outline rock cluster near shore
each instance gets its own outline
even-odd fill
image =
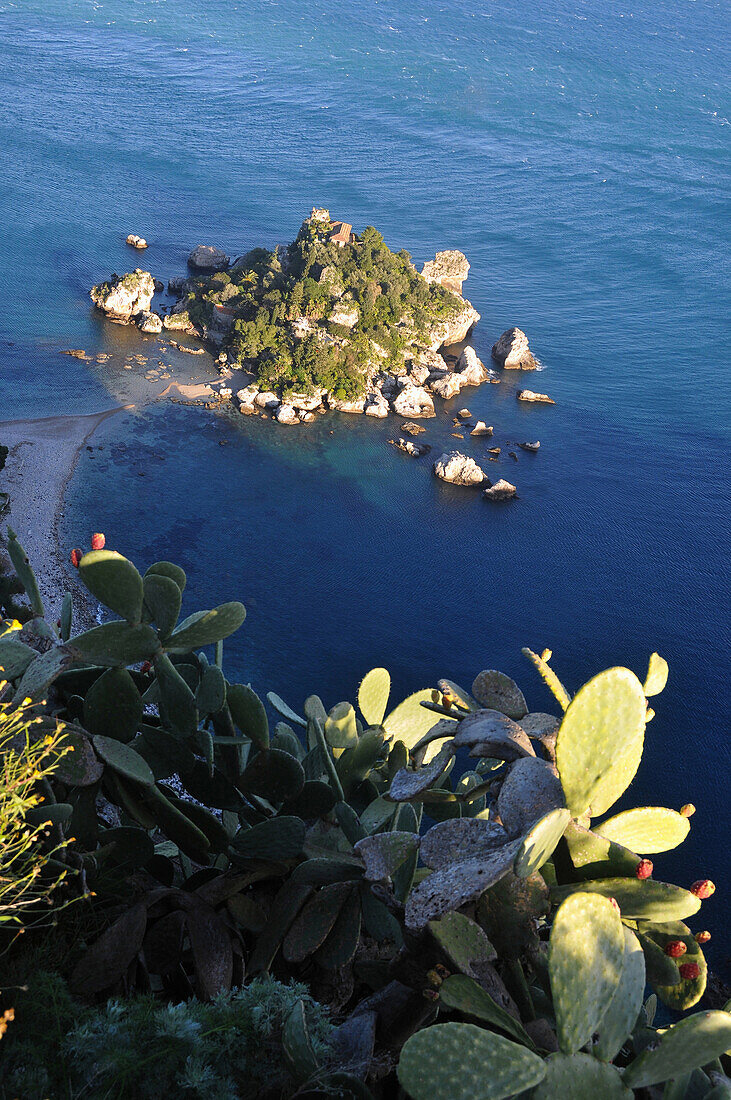
[[[503,369],[513,369],[534,370],[540,365],[530,350],[527,336],[520,328],[512,328],[503,333],[492,348],[492,357]]]
[[[119,276],[113,275],[111,279],[92,288],[90,295],[94,304],[108,316],[111,320],[126,324],[139,315],[149,313],[155,290],[155,280],[151,274],[138,268],[134,272]]]

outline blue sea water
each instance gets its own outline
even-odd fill
[[[93,411],[131,397],[138,409],[104,423],[73,478],[62,535],[70,547],[95,529],[139,562],[170,556],[190,573],[191,608],[239,596],[250,610],[245,627],[227,646],[229,667],[262,692],[273,689],[295,704],[316,691],[330,704],[353,695],[360,676],[376,663],[391,668],[395,698],[446,675],[465,684],[483,667],[498,667],[519,678],[534,709],[555,709],[519,650],[551,646],[556,669],[571,689],[610,663],[626,664],[643,676],[650,650],[660,650],[672,668],[629,801],[700,807],[683,850],[656,859],[659,876],[686,883],[709,873],[721,886],[701,921],[717,933],[715,963],[723,967],[728,886],[729,420],[729,8],[720,0],[497,0],[493,2],[278,0],[0,0],[0,140],[3,156],[0,345],[0,419]],[[464,404],[494,427],[504,455],[488,469],[517,483],[520,499],[502,508],[431,478],[428,462],[412,462],[385,445],[398,425],[332,416],[296,430],[147,401],[159,389],[122,366],[125,355],[154,352],[156,342],[104,323],[89,307],[89,285],[139,262],[163,278],[183,272],[188,251],[197,243],[219,244],[232,254],[290,239],[314,203],[359,226],[373,224],[420,263],[442,247],[461,248],[473,264],[465,291],[482,315],[473,343],[484,358],[502,330],[519,324],[545,367],[542,373],[463,393],[426,427],[434,451],[453,446],[451,416]],[[524,383],[555,396],[556,407],[521,407],[513,394]],[[87,365],[58,354],[68,346],[115,354],[110,363]],[[506,458],[505,442],[537,438],[541,452]],[[131,230],[149,239],[148,252],[132,253],[122,242]]]

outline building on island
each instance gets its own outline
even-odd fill
[[[330,241],[335,243],[342,247],[353,242],[354,236],[351,224],[343,222],[335,222],[333,225],[333,230],[330,236]]]

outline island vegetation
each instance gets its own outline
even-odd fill
[[[340,1098],[385,1100],[402,1092],[413,1100],[575,1096],[716,1098],[727,1093],[731,1016],[709,984],[704,927],[690,928],[715,886],[703,876],[685,888],[655,877],[664,855],[686,839],[694,806],[617,808],[640,765],[654,698],[665,688],[668,665],[655,653],[642,680],[627,668],[608,668],[571,693],[558,678],[549,652],[523,652],[555,697],[554,714],[533,711],[514,679],[493,669],[480,671],[468,690],[444,678],[394,704],[386,668],[368,671],[353,700],[327,705],[315,694],[294,705],[226,678],[223,641],[242,626],[245,608],[235,601],[179,619],[186,576],[173,562],[155,561],[142,573],[95,534],[91,550],[71,553],[81,584],[102,610],[102,625],[77,629],[69,597],[58,622],[46,622],[39,586],[22,546],[11,531],[7,548],[27,620],[0,624],[0,925],[4,962],[0,1009],[0,1097],[45,1100],[50,1097]]]

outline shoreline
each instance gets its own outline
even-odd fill
[[[0,476],[4,490],[9,493],[10,508],[0,525],[0,532],[4,537],[8,525],[15,530],[35,572],[48,619],[52,621],[58,617],[65,590],[71,590],[77,624],[95,626],[94,610],[78,584],[73,586],[59,542],[58,524],[63,513],[66,491],[82,449],[102,422],[117,413],[135,408],[135,405],[123,405],[92,414],[0,421],[0,442],[9,449],[6,465]]]

